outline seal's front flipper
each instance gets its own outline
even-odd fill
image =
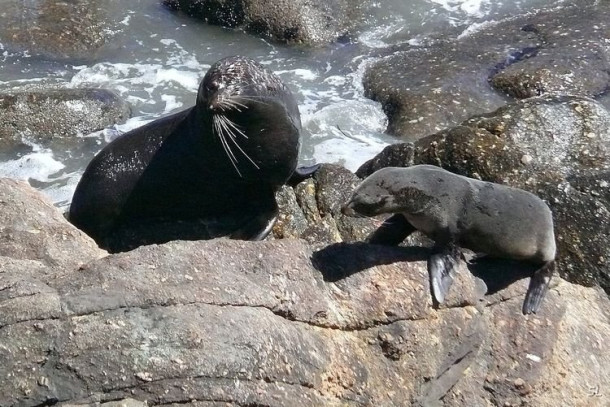
[[[407,237],[417,229],[409,223],[405,216],[399,213],[387,218],[380,227],[369,235],[366,239],[367,243],[391,246],[395,246],[399,244]]]
[[[234,232],[230,235],[230,239],[259,241],[265,239],[271,231],[277,219],[279,212],[276,202],[273,199],[273,205],[257,214],[242,227]]]
[[[523,314],[525,315],[538,312],[542,301],[548,290],[551,279],[555,270],[555,261],[553,260],[544,264],[540,269],[536,270],[531,278],[530,283],[525,298],[522,309]]]
[[[321,164],[315,164],[315,165],[299,167],[295,169],[290,178],[288,179],[287,184],[294,187],[299,183],[312,176],[321,166]]]
[[[448,292],[453,282],[459,263],[462,258],[461,250],[456,246],[452,244],[437,249],[428,260],[428,268],[430,279],[430,283],[434,300],[439,304],[443,303]]]

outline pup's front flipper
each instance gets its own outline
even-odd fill
[[[386,219],[380,227],[369,235],[366,240],[367,243],[391,246],[395,246],[399,244],[407,237],[416,230],[402,214],[398,213]]]
[[[548,290],[551,279],[555,270],[555,261],[554,260],[544,264],[542,267],[535,271],[530,280],[530,283],[525,298],[522,309],[523,314],[537,313],[544,298]]]
[[[462,259],[462,253],[459,247],[453,244],[449,244],[445,246],[435,247],[434,252],[428,260],[428,270],[430,278],[430,283],[434,300],[439,304],[443,303],[448,292],[453,282],[459,263]]]

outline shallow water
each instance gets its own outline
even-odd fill
[[[74,189],[87,163],[105,144],[124,132],[161,116],[193,105],[199,82],[211,64],[222,57],[239,54],[251,57],[275,71],[295,93],[299,102],[304,131],[301,163],[326,162],[340,163],[353,170],[396,139],[384,134],[386,118],[378,104],[364,97],[361,79],[366,66],[374,61],[373,50],[393,44],[420,45],[431,32],[454,36],[485,21],[496,20],[543,5],[558,4],[562,1],[421,0],[413,1],[395,0],[376,3],[370,11],[366,25],[373,28],[363,30],[354,44],[335,44],[319,49],[274,44],[241,31],[211,26],[178,13],[167,10],[156,0],[133,0],[129,2],[111,2],[98,14],[109,26],[110,39],[93,64],[80,61],[60,63],[32,57],[27,53],[10,54],[0,43],[0,92],[47,85],[74,87],[99,87],[114,90],[132,105],[133,117],[124,124],[95,133],[81,136],[84,141],[68,151],[53,151],[30,143],[31,150],[0,160],[0,175],[28,180],[46,193],[61,207],[68,204]]]

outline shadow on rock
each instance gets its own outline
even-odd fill
[[[483,280],[487,287],[487,291],[486,295],[492,295],[506,288],[517,281],[522,279],[531,277],[538,266],[522,261],[485,257],[481,257],[468,264],[468,269],[474,276]]]
[[[324,280],[328,282],[335,282],[361,271],[379,265],[384,265],[404,261],[424,261],[430,256],[430,250],[425,248],[417,247],[394,247],[375,245],[360,242],[355,243],[338,243],[329,245],[324,248],[313,253],[311,259],[312,263],[316,270],[322,273]]]

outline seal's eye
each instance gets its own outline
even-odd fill
[[[207,87],[208,94],[211,94],[216,92],[219,88],[219,84],[217,80],[214,80],[210,82]]]

